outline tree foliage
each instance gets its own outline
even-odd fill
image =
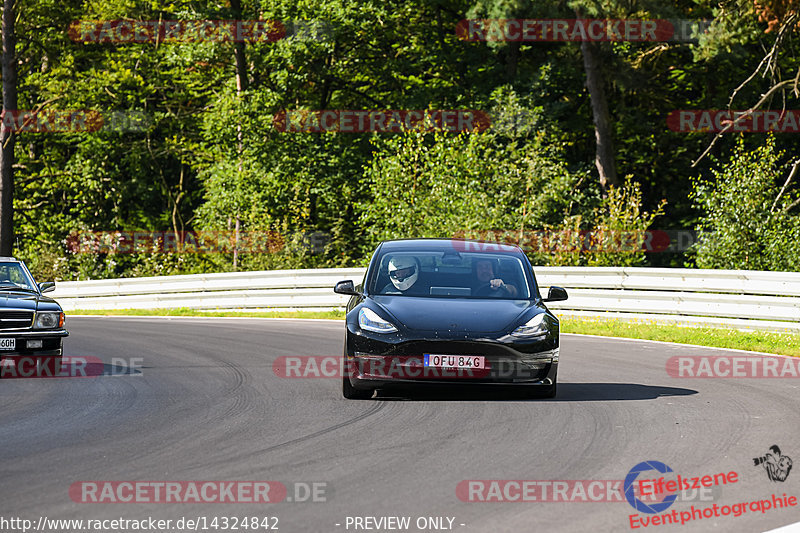
[[[776,149],[774,140],[769,140],[765,145],[751,150],[746,149],[743,143],[738,144],[730,161],[719,165],[712,170],[713,179],[696,181],[694,196],[699,207],[706,215],[699,224],[700,240],[696,250],[698,267],[705,268],[764,270],[800,270],[800,258],[797,253],[800,236],[800,219],[796,208],[800,202],[800,196],[791,181],[800,163],[800,158],[791,167],[783,162],[785,155]]]
[[[228,20],[235,16],[230,1],[18,0],[19,109],[95,110],[103,114],[143,118],[122,128],[62,133],[20,132],[16,148],[15,253],[26,259],[39,277],[69,279],[232,270],[233,254],[73,253],[67,242],[75,232],[229,230],[279,232],[286,245],[277,253],[239,254],[239,269],[362,265],[379,239],[415,236],[449,236],[465,231],[623,228],[702,229],[705,235],[717,235],[735,205],[726,188],[753,195],[752,226],[791,236],[794,191],[791,181],[774,211],[763,209],[767,196],[777,196],[797,153],[797,135],[780,134],[767,146],[763,135],[721,136],[701,161],[694,163],[712,141],[712,134],[670,132],[665,119],[672,110],[748,108],[778,83],[794,79],[798,49],[793,2],[744,0],[592,1],[463,0],[356,2],[341,0],[242,0],[242,19],[281,21],[288,33],[282,40],[244,43],[246,85],[237,89],[233,42],[86,42],[70,39],[69,26],[75,20]],[[594,165],[594,125],[579,42],[468,42],[455,35],[456,24],[464,18],[575,18],[576,10],[591,17],[715,19],[709,32],[697,42],[607,42],[598,47],[619,176],[635,176],[602,198]],[[322,109],[466,109],[486,111],[492,118],[492,129],[481,133],[282,133],[274,127],[274,116],[282,111]],[[531,253],[539,264],[757,265],[761,268],[798,268],[788,259],[726,259],[701,247],[696,255]],[[773,92],[761,107],[791,108],[798,99],[790,83]],[[733,178],[741,169],[765,179],[740,190]],[[757,167],[741,158],[768,148],[770,166]],[[325,247],[309,248],[309,234],[326,233]],[[704,185],[690,198],[696,178]]]

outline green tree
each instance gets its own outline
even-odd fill
[[[792,182],[800,162],[796,160],[790,167],[784,154],[776,149],[772,137],[763,145],[749,151],[741,141],[728,163],[719,162],[712,171],[713,180],[696,179],[694,197],[703,214],[699,224],[699,242],[696,248],[696,264],[701,268],[745,269],[750,270],[800,270],[800,260],[797,253],[797,243],[800,238],[800,218],[796,209],[800,202],[796,186]]]
[[[583,172],[571,171],[559,160],[554,149],[532,142],[521,148],[514,143],[504,144],[493,134],[424,134],[412,132],[376,142],[375,156],[365,171],[366,186],[373,192],[372,202],[362,208],[361,219],[369,234],[368,248],[385,239],[413,237],[480,237],[490,230],[500,238],[521,241],[527,231],[558,224],[585,202],[585,192],[579,186],[586,183]]]

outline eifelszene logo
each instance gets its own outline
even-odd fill
[[[695,491],[706,488],[720,488],[724,485],[738,482],[738,474],[733,471],[699,476],[689,476],[681,474],[675,474],[672,468],[662,462],[650,460],[639,463],[630,470],[624,481],[623,490],[628,503],[639,512],[647,514],[660,514],[679,500],[686,501],[684,491]],[[647,472],[655,471],[656,475],[648,479]]]
[[[765,455],[753,459],[755,467],[761,465],[766,471],[769,479],[774,482],[778,481],[783,482],[787,479],[792,467],[792,461],[790,457],[781,454],[781,450],[777,445],[773,445]]]
[[[630,505],[640,512],[651,514],[657,514],[667,509],[674,503],[677,498],[677,494],[673,493],[664,497],[662,501],[654,503],[645,503],[635,495],[636,482],[640,473],[654,470],[662,474],[674,471],[670,467],[663,463],[658,461],[646,461],[638,464],[631,469],[625,478],[623,488],[625,496]]]

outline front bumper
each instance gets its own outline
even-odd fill
[[[352,387],[359,389],[373,389],[415,385],[458,385],[463,384],[517,386],[552,386],[556,381],[559,353],[559,339],[557,334],[538,339],[523,339],[507,336],[500,338],[471,338],[445,339],[440,338],[404,339],[400,336],[391,337],[368,334],[348,324],[346,348],[347,371]],[[423,366],[424,354],[467,355],[482,355],[486,364],[484,369],[442,369]]]
[[[44,357],[61,356],[63,352],[62,343],[62,339],[70,334],[64,329],[59,329],[55,330],[32,330],[10,331],[0,331],[0,340],[11,338],[15,338],[15,348],[11,350],[0,350],[0,357],[17,356],[29,356]],[[29,347],[29,341],[41,341],[41,347]]]

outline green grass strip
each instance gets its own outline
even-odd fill
[[[759,331],[741,331],[736,329],[667,325],[646,321],[625,321],[617,319],[596,319],[564,317],[561,321],[561,332],[570,333],[651,340],[703,346],[735,349],[793,356],[800,356],[800,334]]]
[[[793,356],[800,356],[800,334],[754,331],[741,331],[734,329],[667,325],[646,321],[626,321],[618,319],[599,319],[563,317],[561,321],[562,332],[591,335],[652,340],[702,346],[727,348]],[[344,311],[328,311],[324,312],[306,311],[289,312],[283,311],[243,311],[217,310],[203,311],[185,308],[171,309],[73,310],[66,315],[140,316],[238,317],[257,317],[311,319],[344,319]]]
[[[276,311],[248,311],[214,310],[201,310],[186,308],[175,308],[173,309],[124,309],[102,310],[74,310],[66,312],[68,318],[72,315],[130,316],[158,316],[213,317],[254,317],[277,318],[318,319],[343,319],[346,314],[342,311],[300,311],[296,312]]]

